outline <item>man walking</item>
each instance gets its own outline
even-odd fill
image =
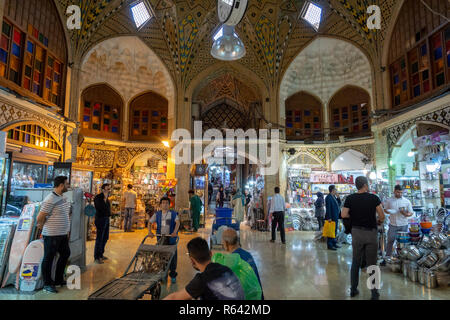
[[[95,246],[94,251],[94,260],[96,264],[103,264],[108,258],[104,256],[105,247],[107,242],[109,238],[109,232],[111,211],[111,207],[108,198],[110,193],[111,187],[109,184],[103,184],[101,190],[103,191],[94,198],[94,203],[96,210],[95,220],[95,224],[97,231]]]
[[[270,205],[269,214],[272,214],[272,237],[271,242],[274,243],[276,239],[276,229],[278,225],[280,232],[281,240],[283,244],[286,244],[285,237],[284,219],[285,211],[285,202],[284,198],[280,194],[280,188],[275,186],[274,190],[275,194],[272,198]]]
[[[202,202],[198,195],[192,190],[189,190],[190,203],[191,207],[192,216],[193,224],[193,228],[194,232],[197,232],[199,228],[200,215],[202,206]]]
[[[235,253],[239,254],[240,258],[248,263],[252,268],[257,278],[262,290],[262,286],[260,278],[257,267],[252,255],[247,251],[243,249],[239,246],[239,241],[237,233],[235,229],[231,228],[228,228],[222,232],[222,243],[227,253]],[[263,291],[261,295],[263,301],[264,299]]]
[[[408,231],[408,218],[413,215],[413,210],[411,202],[407,199],[403,197],[403,189],[400,185],[396,185],[394,189],[394,196],[386,200],[385,207],[386,210],[391,209],[396,212],[389,215],[389,226],[387,244],[386,252],[386,256],[392,256],[393,246],[398,232],[404,232]]]
[[[69,248],[70,224],[70,215],[71,205],[62,195],[67,192],[69,187],[68,178],[64,176],[59,176],[54,179],[54,191],[45,198],[41,205],[39,214],[37,220],[37,224],[38,228],[42,229],[42,234],[44,241],[44,256],[42,264],[42,273],[44,284],[44,291],[50,293],[57,293],[55,286],[63,286],[67,283],[64,280],[64,273],[66,265],[71,253]],[[55,272],[55,282],[51,277],[53,263],[56,253],[60,253]]]
[[[133,189],[132,191],[133,187],[130,183],[127,187],[128,190],[124,192],[123,199],[123,205],[125,212],[124,227],[124,231],[127,232],[132,232],[132,221],[135,210],[137,203],[137,194]]]
[[[358,192],[347,197],[342,212],[342,218],[350,218],[352,226],[352,240],[353,256],[351,270],[351,298],[360,293],[357,288],[359,283],[359,271],[364,257],[368,266],[376,266],[377,262],[378,242],[378,233],[377,226],[383,223],[385,218],[384,211],[380,200],[378,196],[368,193],[369,189],[367,177],[361,176],[356,178],[355,184]],[[378,288],[372,289],[372,300],[379,300],[379,295]]]
[[[329,193],[325,199],[326,210],[326,214],[325,219],[329,221],[329,222],[334,221],[335,223],[335,238],[327,238],[327,246],[328,250],[336,250],[340,247],[337,243],[336,237],[337,235],[337,230],[338,222],[340,211],[340,206],[336,197],[337,191],[335,185],[329,185]]]
[[[157,226],[157,238],[159,241],[161,236],[162,238],[161,245],[177,245],[178,229],[179,231],[180,221],[178,215],[178,213],[172,210],[169,210],[170,204],[170,199],[167,197],[162,197],[160,201],[161,210],[157,211],[150,219],[149,224],[149,232],[148,234],[150,238],[154,238],[154,235],[152,231],[152,224],[156,222]],[[177,261],[177,251],[175,251],[175,255],[169,267],[170,272],[169,275],[173,284],[176,283],[177,271],[176,273]]]

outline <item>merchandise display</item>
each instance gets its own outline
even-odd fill
[[[13,240],[15,230],[17,225],[18,219],[6,218],[1,218],[0,221],[0,285],[3,280],[3,276],[5,272],[9,257],[11,245]]]
[[[9,155],[1,156],[0,154],[0,215],[4,214],[6,210],[6,200],[7,190],[9,178],[9,174],[10,160],[8,156]]]
[[[428,288],[434,288],[438,286],[447,287],[450,283],[450,239],[447,234],[448,230],[444,232],[417,232],[418,228],[417,221],[410,222],[409,232],[399,232],[397,236],[397,243],[396,252],[393,257],[386,260],[388,266],[392,272],[403,273],[404,277],[408,277],[411,282],[418,282]],[[431,229],[430,223],[423,224],[423,221],[420,225],[427,228],[426,230]],[[419,234],[419,237],[410,236]],[[417,237],[421,240],[416,241]]]

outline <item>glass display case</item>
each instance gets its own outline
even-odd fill
[[[20,188],[34,188],[36,184],[42,184],[46,183],[47,166],[42,164],[29,163],[19,162],[14,161],[12,166],[11,185],[11,194],[14,194],[15,189]]]
[[[93,173],[92,171],[76,170],[72,170],[71,179],[71,187],[74,188],[81,188],[84,192],[88,192],[89,194],[92,190],[91,189],[92,185]]]

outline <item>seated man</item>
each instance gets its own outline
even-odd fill
[[[183,289],[177,292],[171,294],[164,298],[164,300],[189,300],[193,299],[210,300],[244,300],[244,292],[239,280],[231,269],[220,264],[211,262],[211,252],[207,242],[203,239],[198,237],[191,240],[187,245],[189,255],[193,268],[199,272],[189,284]]]
[[[239,244],[237,232],[231,228],[227,228],[222,235],[222,243],[225,249],[229,253],[238,253],[242,260],[246,261],[253,269],[260,284],[262,290],[262,286],[257,267],[255,262],[251,254],[245,250],[239,247]],[[261,300],[264,300],[264,296],[262,292]]]

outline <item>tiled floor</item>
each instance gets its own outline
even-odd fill
[[[291,300],[324,299],[348,299],[349,281],[349,273],[351,262],[351,247],[345,246],[336,252],[328,251],[324,243],[313,242],[313,232],[287,232],[287,243],[285,247],[279,242],[273,244],[269,242],[269,233],[253,231],[244,226],[241,236],[242,247],[252,252],[258,266],[266,299],[287,299]],[[7,294],[0,290],[0,299],[30,299],[34,300],[61,299],[87,299],[90,294],[109,281],[122,275],[140,242],[146,234],[145,229],[132,233],[112,232],[105,254],[111,259],[103,265],[93,264],[93,250],[94,242],[90,241],[87,245],[87,269],[82,275],[82,290],[60,289],[60,293],[53,295],[47,294],[41,291],[33,295]],[[413,283],[399,274],[393,274],[387,269],[383,267],[381,299],[450,299],[450,288],[427,289],[418,283]],[[162,296],[184,287],[195,274],[186,254],[186,245],[189,240],[198,235],[208,239],[211,228],[201,229],[198,234],[181,234],[178,252],[178,279],[176,284],[172,286],[169,279],[167,286],[163,286]],[[360,284],[360,295],[356,299],[370,299],[370,293],[365,287],[367,276],[362,274]]]

